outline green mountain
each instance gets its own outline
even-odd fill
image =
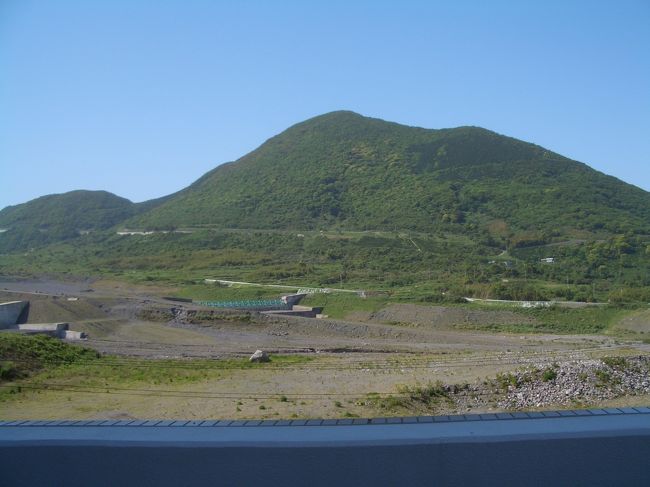
[[[449,224],[471,225],[475,228],[508,227],[515,231],[529,230],[565,233],[574,229],[617,232],[648,229],[650,220],[650,194],[541,147],[476,127],[433,130],[405,126],[365,117],[351,112],[332,112],[295,125],[237,161],[219,166],[164,203],[128,222],[130,226],[153,228],[207,225],[234,228],[294,228],[395,229],[428,232]]]
[[[497,298],[650,299],[650,193],[540,147],[476,127],[433,130],[405,126],[346,112],[334,112],[296,124],[237,161],[221,165],[178,193],[137,205],[106,192],[77,192],[48,196],[0,211],[0,262],[0,274],[69,273],[188,282],[210,276],[257,282],[281,282],[328,286],[333,284],[388,289],[415,286],[425,301],[471,294]],[[191,231],[122,236],[115,233],[118,228],[161,230],[180,228]]]
[[[46,244],[77,237],[83,232],[107,229],[137,214],[138,206],[130,201],[105,191],[88,191],[80,190],[66,193],[43,196],[23,204],[6,207],[0,211],[0,228],[6,231],[0,236],[0,246],[4,251]]]

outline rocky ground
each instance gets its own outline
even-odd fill
[[[457,410],[461,411],[471,409],[525,410],[564,407],[578,407],[603,403],[605,401],[626,396],[640,396],[650,394],[650,355],[629,357],[605,357],[600,359],[575,360],[563,362],[539,361],[510,372],[497,374],[495,378],[481,383],[458,386],[442,386]]]
[[[511,373],[512,383],[507,386],[506,396],[498,402],[499,407],[506,409],[522,409],[539,408],[551,405],[571,406],[577,404],[589,404],[627,395],[638,395],[650,393],[650,356],[639,356],[626,358],[620,357],[611,357],[598,360],[591,360],[562,363],[540,364],[532,369]]]

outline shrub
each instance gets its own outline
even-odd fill
[[[627,361],[624,357],[606,357],[602,359],[602,362],[606,365],[612,368],[619,369],[624,369],[628,366]]]
[[[22,376],[20,372],[13,362],[9,361],[0,362],[0,381],[11,381],[16,379]]]
[[[545,383],[546,382],[553,380],[557,378],[557,373],[554,369],[549,367],[542,372],[542,379]]]
[[[506,389],[510,386],[517,387],[518,385],[518,380],[516,375],[511,373],[499,373],[496,377],[497,381],[501,387],[501,388]]]

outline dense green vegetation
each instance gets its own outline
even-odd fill
[[[164,282],[188,287],[206,277],[305,286],[358,288],[385,291],[395,300],[417,302],[456,302],[461,296],[521,300],[563,299],[581,301],[650,302],[650,194],[537,146],[474,127],[438,130],[408,127],[347,112],[334,112],[297,124],[234,163],[219,166],[179,193],[138,205],[104,192],[76,192],[45,197],[0,211],[0,252],[0,275],[68,274],[104,276],[141,282]],[[116,236],[118,227],[166,230],[152,235]],[[166,232],[180,227],[192,233]],[[258,288],[257,296],[267,296],[269,292]]]
[[[107,229],[136,214],[136,206],[128,200],[104,191],[73,191],[68,193],[44,196],[20,205],[7,207],[0,211],[0,228],[8,230],[0,237],[0,251],[10,251],[39,246],[63,240],[76,238],[82,232],[100,229]]]
[[[646,231],[650,226],[650,195],[646,192],[537,146],[475,127],[435,130],[415,128],[364,117],[351,112],[333,112],[295,125],[236,162],[218,167],[166,202],[128,222],[130,226],[153,228],[206,225],[234,228],[353,229],[409,230],[429,233],[445,229],[470,234],[477,238],[509,239],[515,245],[546,242],[554,237],[583,231],[600,232]]]
[[[455,302],[463,296],[520,300],[544,300],[553,299],[583,301],[650,302],[650,256],[647,252],[648,239],[638,236],[617,236],[607,240],[578,242],[560,246],[520,249],[504,254],[501,248],[487,246],[461,235],[446,234],[415,236],[410,240],[392,232],[347,234],[311,232],[300,237],[294,232],[261,232],[202,230],[190,234],[170,233],[124,236],[99,232],[25,253],[0,255],[0,274],[29,276],[48,274],[82,276],[93,275],[137,282],[158,282],[188,288],[184,296],[199,299],[218,299],[268,297],[283,291],[261,288],[251,288],[244,291],[227,288],[218,291],[213,287],[203,288],[194,284],[206,278],[215,278],[290,285],[298,287],[337,287],[383,291],[396,300],[420,303]],[[594,260],[594,249],[604,249],[613,254]],[[554,263],[540,262],[542,256],[554,256]]]
[[[86,363],[98,359],[98,353],[92,350],[70,345],[56,339],[41,335],[29,336],[5,333],[0,335],[0,382],[22,378],[27,376],[48,366],[58,366],[64,364]]]
[[[23,204],[6,207],[0,211],[0,228],[7,231],[0,234],[0,252],[8,252],[42,246],[56,242],[74,239],[88,232],[108,229],[138,214],[149,210],[165,201],[168,197],[161,198],[137,204],[108,192],[79,190],[61,194],[54,194],[40,197]]]

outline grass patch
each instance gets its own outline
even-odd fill
[[[330,294],[317,294],[309,296],[303,300],[301,304],[314,307],[324,307],[323,312],[333,318],[344,318],[355,312],[366,312],[370,313],[378,311],[387,304],[387,297],[375,297],[361,298],[355,294],[343,293],[332,293]]]
[[[246,359],[211,360],[207,359],[185,359],[145,360],[106,356],[90,362],[63,364],[39,375],[39,379],[66,379],[75,378],[75,382],[90,385],[103,384],[107,382],[126,383],[146,383],[155,385],[177,383],[193,383],[209,379],[222,377],[223,373],[231,371],[266,368],[279,368],[306,363],[314,359],[310,357],[294,355],[272,355],[270,363],[253,363]]]
[[[272,288],[259,286],[240,286],[236,285],[230,286],[221,285],[217,283],[209,284],[205,282],[200,284],[192,284],[183,286],[174,294],[176,297],[187,298],[203,301],[220,301],[243,300],[268,299],[278,298],[280,295],[293,293],[291,289]]]
[[[1,357],[9,359],[1,361],[0,374],[8,387],[0,387],[0,400],[5,400],[17,392],[16,387],[25,386],[25,390],[35,387],[40,390],[53,383],[64,386],[100,388],[107,391],[114,387],[127,387],[131,385],[163,386],[167,387],[181,384],[194,383],[220,378],[231,371],[264,368],[279,368],[307,363],[314,358],[300,355],[271,355],[271,363],[252,363],[247,359],[212,360],[206,359],[181,359],[151,360],[111,356],[100,356],[95,351],[67,344],[58,340],[42,336],[4,335],[0,337]]]
[[[624,370],[628,367],[628,363],[625,357],[605,357],[601,359],[604,364],[614,369]]]
[[[47,366],[68,365],[80,362],[88,363],[99,359],[100,355],[94,350],[68,344],[60,340],[41,335],[30,336],[18,334],[1,334],[0,339],[0,355],[3,361],[3,380],[10,380],[10,375],[14,378],[26,376]]]
[[[555,369],[549,367],[543,370],[541,376],[542,381],[547,382],[554,380],[557,378],[557,373]]]
[[[21,374],[19,369],[14,362],[8,361],[2,361],[0,364],[0,381],[11,381],[20,378]]]
[[[614,376],[608,371],[601,369],[596,369],[595,374],[597,380],[596,387],[609,387],[620,383],[620,379]]]
[[[511,386],[516,388],[519,384],[519,382],[516,375],[511,373],[498,373],[496,376],[496,381],[500,388],[506,390]]]
[[[448,404],[452,402],[450,397],[451,389],[439,381],[423,386],[419,385],[411,386],[406,385],[398,387],[398,395],[383,397],[373,394],[367,394],[366,399],[367,403],[387,412],[396,413],[404,411],[427,411],[429,412],[437,410],[441,404]]]
[[[631,311],[612,306],[577,308],[565,308],[557,306],[546,308],[537,308],[527,309],[508,306],[507,310],[533,319],[535,322],[525,323],[503,323],[475,324],[471,323],[455,325],[456,329],[468,329],[486,331],[498,333],[525,333],[529,334],[538,333],[569,334],[596,334],[606,332]],[[495,306],[496,309],[501,309],[501,306]]]

